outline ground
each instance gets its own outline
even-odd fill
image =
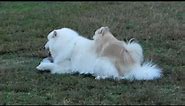
[[[185,2],[91,2],[43,2],[0,2],[0,104],[130,104],[180,104],[185,104],[185,41]],[[163,76],[161,79],[150,81],[125,81],[127,80],[115,81],[110,79],[104,80],[95,80],[94,77],[86,75],[52,75],[49,73],[38,73],[36,67],[46,54],[43,47],[47,40],[47,34],[51,31],[58,28],[67,27],[71,28],[79,32],[83,36],[92,39],[95,30],[102,26],[108,26],[112,32],[118,39],[126,41],[132,38],[136,38],[143,48],[144,52],[145,60],[151,60],[163,69]]]

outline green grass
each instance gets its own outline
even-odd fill
[[[185,104],[185,42],[185,2],[0,2],[0,83],[0,104],[131,104],[178,104],[180,105]],[[63,27],[68,27],[77,31],[86,38],[91,38],[95,30],[102,26],[109,26],[112,33],[120,40],[127,40],[134,37],[140,42],[144,50],[144,55],[146,60],[151,60],[163,69],[163,76],[160,80],[146,81],[128,81],[124,80],[120,81],[115,81],[110,79],[102,80],[95,80],[93,76],[77,75],[52,75],[48,73],[38,73],[35,68],[46,54],[42,48],[47,40],[47,34],[52,30]]]

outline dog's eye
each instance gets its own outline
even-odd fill
[[[57,32],[55,30],[54,32],[54,36],[57,36]]]
[[[102,34],[103,32],[103,30],[101,30],[100,29],[99,34]]]
[[[53,38],[57,36],[57,32],[55,31],[54,30],[52,37]]]

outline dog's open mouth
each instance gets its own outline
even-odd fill
[[[47,56],[48,60],[51,60],[49,61],[53,63],[53,58],[50,52],[49,50],[48,54],[48,58]]]
[[[50,51],[48,51],[48,57],[52,57]]]

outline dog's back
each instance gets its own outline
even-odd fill
[[[95,39],[97,46],[97,52],[100,56],[104,57],[108,57],[110,59],[117,69],[120,75],[121,76],[122,76],[129,71],[134,64],[135,64],[138,59],[135,59],[135,57],[140,59],[139,55],[137,55],[137,53],[141,54],[141,52],[139,52],[143,50],[137,51],[137,49],[133,47],[135,46],[136,47],[137,45],[133,43],[130,43],[129,45],[124,42],[119,40],[115,38],[109,30],[109,29],[105,27],[102,27],[95,32],[96,39]]]

